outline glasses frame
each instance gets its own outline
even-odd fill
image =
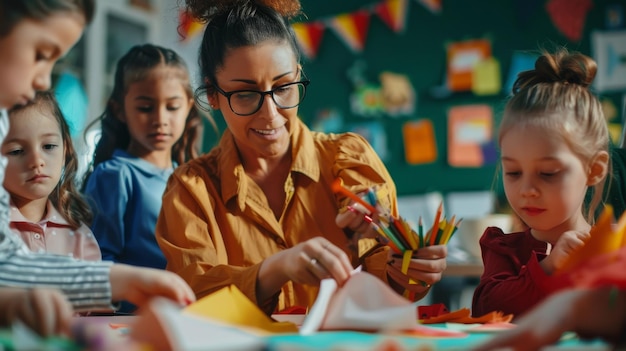
[[[310,80],[306,79],[303,73],[304,79],[299,81],[284,84],[267,91],[263,91],[248,89],[244,89],[231,91],[227,92],[222,89],[216,84],[213,85],[217,92],[226,97],[228,101],[229,107],[233,113],[239,116],[249,116],[254,114],[258,112],[261,108],[265,100],[265,95],[270,95],[274,103],[278,108],[283,109],[289,109],[297,107],[304,99],[306,95],[306,91],[309,84],[310,84]],[[259,101],[258,105],[254,111],[250,113],[246,114],[242,114],[237,112],[232,108],[231,101],[231,96],[237,93],[242,93],[240,92],[245,92],[258,93],[262,95]],[[274,93],[278,90],[296,84],[302,84],[304,89],[303,90],[301,100],[296,105],[289,107],[283,107],[275,100]]]

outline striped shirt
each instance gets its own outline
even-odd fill
[[[4,188],[0,186],[0,286],[21,287],[27,287],[42,286],[60,289],[67,297],[77,311],[81,311],[101,309],[112,309],[111,302],[111,288],[109,276],[111,262],[92,262],[77,260],[67,256],[48,254],[34,254],[28,250],[22,240],[9,229],[9,195]],[[8,133],[9,126],[6,110],[0,108],[0,144]],[[5,156],[0,154],[0,183],[3,182],[7,161]]]

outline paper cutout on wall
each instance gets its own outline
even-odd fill
[[[550,0],[546,5],[547,11],[553,23],[562,34],[571,41],[577,42],[581,39],[586,18],[587,12],[590,11],[593,6],[592,0]]]
[[[332,108],[328,108],[326,109],[322,109],[317,112],[314,120],[311,125],[311,130],[326,133],[339,133],[343,131],[343,126],[344,120],[341,112],[336,109]]]
[[[512,57],[509,71],[506,84],[504,88],[504,93],[508,94],[512,93],[513,86],[517,78],[518,74],[524,71],[534,69],[535,62],[539,56],[533,54],[522,52],[514,52]]]
[[[384,110],[384,108],[380,86],[369,84],[364,84],[356,88],[350,97],[350,101],[351,111],[356,115],[366,117],[372,117],[381,116]]]
[[[599,92],[625,90],[626,88],[626,30],[614,31],[606,32],[596,31],[592,32],[591,36],[593,55],[598,65],[597,75],[594,81],[594,86]]]
[[[403,126],[403,134],[405,154],[405,159],[408,164],[414,165],[434,162],[437,157],[437,151],[434,128],[431,119],[422,119],[420,120],[406,122]]]
[[[374,12],[380,17],[383,22],[389,26],[394,32],[399,33],[404,31],[407,17],[408,13],[408,0],[386,0],[374,6]]]
[[[347,14],[339,15],[330,20],[329,25],[336,33],[347,45],[353,52],[360,52],[364,49],[370,18],[370,13],[364,9]]]
[[[297,43],[300,49],[305,56],[310,59],[315,58],[319,49],[325,29],[325,26],[320,22],[310,22],[308,23],[296,23],[292,25],[296,38]]]
[[[387,160],[389,155],[387,145],[387,135],[385,131],[384,126],[382,123],[375,121],[361,123],[349,124],[346,129],[349,132],[357,133],[365,138],[373,148],[383,162]]]
[[[418,4],[419,3],[432,12],[438,14],[441,12],[442,8],[442,1],[440,0],[417,0]]]
[[[185,41],[197,34],[204,28],[205,24],[200,22],[196,21],[190,13],[185,10],[181,10],[179,13],[179,30],[178,28],[179,35],[182,41]]]
[[[414,113],[416,96],[415,92],[408,76],[386,71],[379,75],[381,86],[382,101],[385,112],[391,116],[410,115]]]
[[[492,141],[492,137],[493,115],[491,107],[487,105],[466,105],[451,108],[448,112],[448,163],[454,167],[479,167],[496,161],[495,156],[495,147]]]
[[[447,48],[447,80],[448,88],[452,91],[469,91],[472,87],[472,82],[473,72],[475,65],[491,56],[491,44],[488,40],[478,39],[452,43]]]
[[[501,89],[501,82],[500,65],[497,59],[491,57],[484,60],[480,61],[474,66],[472,74],[472,92],[477,95],[491,95],[499,93]]]

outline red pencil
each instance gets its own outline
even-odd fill
[[[436,238],[437,236],[437,232],[439,228],[439,224],[441,215],[443,210],[443,203],[440,203],[440,204],[436,213],[435,219],[431,230],[430,241],[429,245],[430,244],[431,246],[435,245]]]

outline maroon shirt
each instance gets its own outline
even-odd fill
[[[472,316],[480,316],[493,311],[501,311],[506,314],[514,314],[516,318],[530,309],[550,293],[549,277],[539,265],[539,261],[546,257],[547,243],[535,239],[530,233],[530,229],[523,232],[504,234],[500,228],[490,227],[485,230],[480,240],[484,270],[479,284],[474,293],[472,311]]]

